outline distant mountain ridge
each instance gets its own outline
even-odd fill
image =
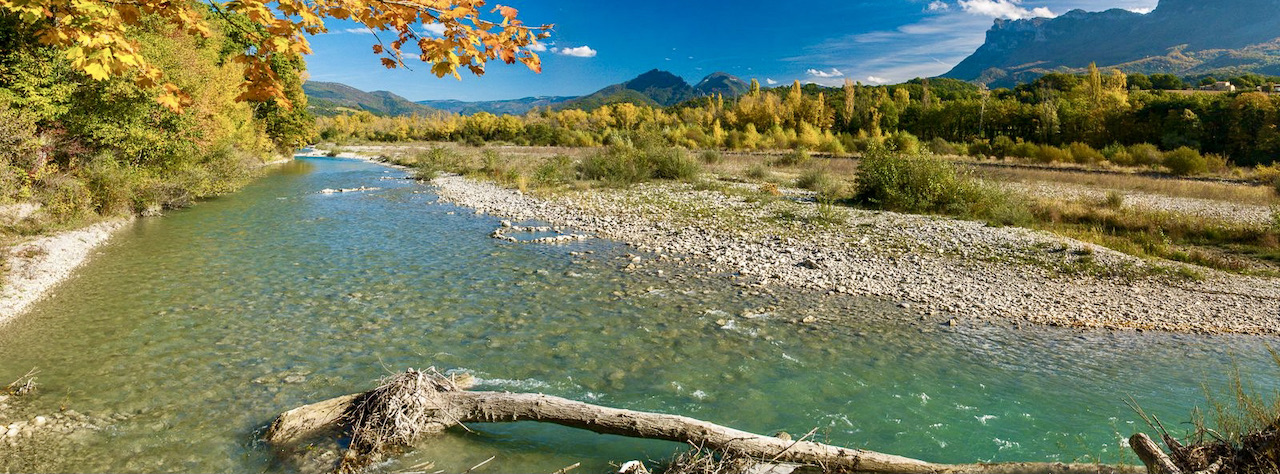
[[[744,94],[750,90],[749,84],[734,76],[723,72],[711,73],[693,87],[682,78],[666,71],[654,69],[626,82],[609,86],[589,95],[578,97],[551,96],[492,101],[428,100],[413,102],[387,91],[365,92],[341,83],[310,81],[303,84],[309,98],[310,110],[319,115],[331,115],[362,110],[378,115],[408,115],[443,111],[467,115],[484,112],[500,115],[505,114],[522,115],[535,108],[548,107],[558,109],[579,108],[589,110],[616,103],[626,102],[656,107],[671,106],[692,99],[720,94],[727,98]]]
[[[314,81],[308,81],[303,84],[304,91],[308,97],[309,110],[318,115],[332,115],[363,110],[376,115],[391,116],[433,113],[435,109],[415,103],[393,93],[385,91],[366,92],[341,83]]]
[[[429,100],[419,101],[416,103],[440,110],[465,115],[470,115],[483,112],[499,115],[507,114],[514,115],[523,115],[534,108],[553,107],[576,97],[569,96],[544,96],[508,100],[486,101],[478,101],[472,102],[456,100]]]
[[[740,79],[724,72],[718,72],[710,74],[695,86],[691,86],[682,78],[669,72],[657,69],[653,69],[629,81],[609,86],[589,95],[562,103],[558,108],[569,108],[594,109],[601,106],[624,102],[653,106],[672,106],[691,99],[719,94],[730,97],[739,95],[749,91],[749,85]]]
[[[1235,75],[1245,73],[1280,74],[1280,0],[1162,0],[1152,12],[1143,14],[1118,9],[1091,13],[1076,9],[1054,19],[996,20],[979,49],[943,76],[998,85],[1008,85],[1031,80],[1048,72],[1076,72],[1094,63],[1103,68],[1118,68],[1126,72],[1170,73],[1182,76],[1206,74]]]

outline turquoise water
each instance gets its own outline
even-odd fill
[[[1053,329],[948,328],[920,322],[883,301],[751,296],[723,281],[697,279],[669,268],[666,278],[624,271],[628,247],[600,240],[558,246],[509,244],[488,238],[500,219],[438,203],[430,187],[399,179],[404,173],[354,160],[301,159],[236,194],[158,219],[143,219],[119,235],[49,299],[0,330],[0,380],[12,380],[38,366],[43,387],[35,403],[51,411],[64,406],[83,412],[131,414],[131,418],[87,437],[73,454],[48,461],[60,471],[287,471],[254,438],[277,413],[303,404],[370,388],[380,376],[409,367],[464,369],[480,377],[482,389],[541,392],[617,407],[682,414],[758,432],[810,432],[829,442],[942,462],[1122,460],[1121,440],[1141,427],[1123,401],[1128,395],[1170,424],[1188,419],[1191,408],[1204,400],[1201,384],[1219,385],[1236,363],[1261,386],[1277,386],[1265,338],[1085,332]],[[381,469],[396,470],[426,462],[457,472],[496,455],[480,472],[548,472],[583,461],[577,472],[603,472],[611,461],[665,457],[680,447],[671,443],[636,441],[535,424],[479,425],[443,436]],[[841,317],[844,323],[816,328],[786,322],[806,314]],[[378,187],[377,191],[324,195],[320,189]]]

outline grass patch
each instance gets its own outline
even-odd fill
[[[807,165],[813,158],[807,150],[802,148],[793,150],[776,158],[770,162],[770,166],[779,166],[790,167]]]
[[[675,147],[652,145],[633,145],[626,143],[617,143],[586,157],[577,166],[577,171],[583,179],[598,181],[613,186],[622,187],[658,179],[691,181],[702,172],[700,164],[689,156],[685,150]]]
[[[1280,204],[1280,194],[1271,186],[1248,185],[1151,177],[1134,174],[1106,174],[1028,169],[992,168],[978,171],[983,178],[996,181],[1025,182],[1039,182],[1081,185],[1112,190],[1119,192],[1134,192],[1163,195],[1173,197],[1201,199],[1256,205],[1270,206]]]
[[[1106,202],[1094,205],[1078,202],[1039,200],[1030,206],[1037,227],[1101,245],[1136,256],[1159,258],[1188,263],[1230,272],[1253,274],[1275,274],[1275,263],[1280,263],[1280,236],[1276,229],[1263,225],[1252,225],[1176,213],[1113,208]]]
[[[1100,202],[1065,201],[1046,199],[1027,201],[982,181],[948,161],[929,155],[899,155],[878,150],[867,154],[859,169],[855,202],[868,207],[903,212],[947,215],[961,218],[985,220],[996,225],[1015,225],[1046,230],[1140,257],[1167,259],[1235,273],[1267,275],[1280,274],[1280,223],[1251,225],[1178,213],[1124,208],[1124,194],[1114,191]],[[1095,274],[1100,271],[1087,257],[1070,263],[1079,267],[1067,270]]]
[[[934,155],[921,154],[901,155],[881,149],[868,152],[859,166],[853,202],[872,208],[902,212],[929,214],[940,214],[973,219],[986,220],[997,225],[1026,225],[1031,217],[1025,208],[1007,192],[972,176],[971,172],[958,169],[954,164]]]
[[[831,172],[823,167],[813,167],[802,173],[796,180],[796,186],[800,188],[816,192],[820,196],[831,198],[837,197],[841,190],[841,186],[839,182]]]

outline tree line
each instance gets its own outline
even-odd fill
[[[1280,96],[1258,92],[1223,94],[1181,90],[1187,83],[1171,75],[1126,75],[1117,71],[1103,72],[1094,67],[1085,75],[1051,74],[1012,89],[985,90],[965,82],[948,79],[918,79],[899,85],[869,86],[849,81],[842,87],[824,87],[812,84],[763,89],[754,80],[749,93],[737,98],[705,97],[664,109],[619,102],[590,110],[540,108],[522,116],[436,114],[410,117],[381,117],[360,113],[318,119],[321,138],[328,141],[361,140],[383,141],[436,140],[478,143],[496,141],[535,145],[594,146],[608,142],[612,136],[638,130],[660,133],[672,144],[693,148],[713,148],[737,150],[802,149],[835,153],[857,152],[881,145],[901,149],[928,147],[943,151],[989,156],[1017,156],[1049,162],[1066,161],[1097,163],[1117,157],[1122,165],[1160,165],[1164,160],[1126,160],[1138,152],[1187,150],[1207,156],[1206,160],[1245,166],[1273,163],[1280,154]]]

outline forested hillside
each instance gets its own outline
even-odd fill
[[[306,111],[307,102],[301,88],[305,64],[299,56],[274,55],[270,67],[279,78],[292,109],[271,102],[237,101],[245,67],[228,59],[248,47],[247,36],[262,28],[237,16],[206,15],[212,31],[208,39],[180,33],[175,26],[159,19],[144,20],[141,27],[128,30],[129,38],[139,42],[142,54],[161,69],[167,79],[190,95],[191,102],[178,114],[154,100],[164,89],[140,87],[133,79],[120,76],[97,81],[70,63],[64,50],[38,43],[40,23],[26,23],[12,14],[0,13],[0,142],[0,203],[33,202],[44,205],[42,212],[7,231],[27,233],[97,217],[156,211],[165,207],[182,206],[197,198],[228,192],[243,183],[262,162],[307,142],[313,134],[314,120]]]

